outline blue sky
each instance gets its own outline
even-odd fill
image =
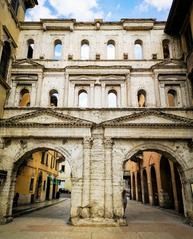
[[[92,20],[96,18],[101,18],[107,21],[118,21],[122,18],[155,18],[158,20],[167,20],[168,14],[171,6],[172,0],[38,0],[39,4],[32,10],[27,10],[26,20],[33,21],[37,21],[41,18],[74,18],[80,21],[87,21]]]

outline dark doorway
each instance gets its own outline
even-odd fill
[[[139,172],[137,172],[137,177],[138,191],[138,201],[142,201],[142,196],[141,183],[141,177]]]
[[[46,200],[50,200],[50,190],[51,180],[49,176],[47,178],[47,182],[46,195]]]

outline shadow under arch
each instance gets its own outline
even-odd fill
[[[123,163],[123,168],[125,164],[130,158],[130,160],[135,161],[136,157],[146,151],[150,151],[159,153],[159,154],[163,155],[175,163],[176,163],[178,170],[182,177],[186,177],[185,176],[183,172],[186,167],[185,163],[177,153],[172,149],[168,146],[156,143],[143,143],[138,145],[132,149],[126,154],[125,159]]]

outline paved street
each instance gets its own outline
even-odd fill
[[[176,215],[161,209],[145,206],[140,203],[129,201],[127,211],[127,217],[129,224],[127,227],[75,227],[68,225],[70,198],[56,205],[55,205],[15,219],[12,223],[0,227],[0,239],[73,239],[193,239],[193,228],[182,223],[185,219]]]

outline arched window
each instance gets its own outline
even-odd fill
[[[142,42],[141,40],[136,40],[135,43],[134,47],[134,51],[135,59],[139,60],[142,59],[143,59],[143,55]]]
[[[145,107],[146,105],[146,92],[144,90],[140,90],[138,93],[137,98],[138,96],[138,106],[141,107]]]
[[[112,90],[108,92],[108,107],[117,107],[117,92],[113,90]]]
[[[10,43],[6,41],[5,40],[3,48],[2,53],[0,64],[0,75],[4,78],[6,78],[7,72],[8,70],[9,62],[11,54],[11,50]]]
[[[173,107],[177,105],[177,94],[175,90],[169,90],[167,95],[168,101],[168,105],[169,107]]]
[[[58,105],[58,97],[59,95],[57,91],[55,90],[51,90],[49,94],[50,98],[50,106],[54,106],[57,107]]]
[[[115,42],[113,40],[109,40],[107,44],[107,59],[110,60],[114,60],[115,58]]]
[[[20,99],[19,106],[25,107],[26,106],[30,106],[30,95],[29,90],[24,88],[24,90],[23,88],[20,92]]]
[[[60,40],[56,40],[54,43],[54,59],[58,59],[57,60],[61,59],[62,55],[62,42]]]
[[[78,101],[78,106],[81,107],[87,107],[88,105],[88,95],[86,91],[84,90],[80,91],[79,90]]]
[[[89,60],[90,51],[89,42],[87,40],[83,40],[81,43],[81,60]]]
[[[32,59],[33,58],[34,46],[34,40],[33,39],[29,39],[27,42],[27,48],[28,46],[27,53],[27,58]]]
[[[169,44],[169,40],[167,39],[166,39],[162,41],[163,52],[164,58],[165,59],[170,58]]]

